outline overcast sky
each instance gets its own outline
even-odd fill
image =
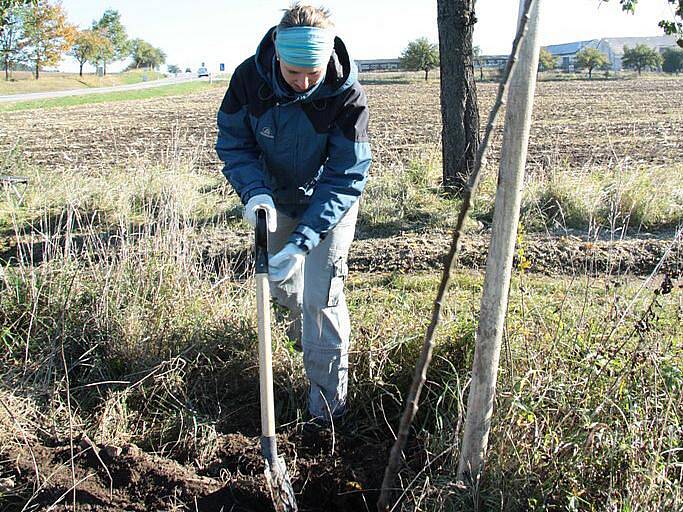
[[[81,28],[86,28],[107,9],[118,9],[130,38],[143,38],[167,53],[167,63],[194,70],[203,62],[214,72],[222,61],[229,71],[252,54],[266,30],[278,22],[289,1],[258,0],[105,0],[61,0],[69,19]],[[423,36],[437,43],[436,0],[324,0],[310,2],[314,5],[323,4],[331,10],[337,29],[355,59],[396,58],[410,40]],[[651,0],[640,2],[635,16],[623,13],[617,0],[611,0],[607,6],[596,0],[544,0],[541,24],[541,41],[543,45],[606,37],[645,36],[662,35],[657,23],[660,19],[673,17],[668,0]],[[511,46],[519,4],[518,0],[477,0],[478,22],[475,26],[475,44],[480,45],[484,54],[508,53]],[[60,70],[77,71],[78,67],[69,57],[60,63]],[[109,68],[118,71],[124,64],[115,64]]]

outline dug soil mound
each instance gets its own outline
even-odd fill
[[[628,274],[645,277],[655,271],[677,276],[683,272],[683,241],[672,232],[640,238],[631,238],[619,240],[591,239],[582,234],[564,236],[529,234],[517,246],[515,265],[524,262],[524,271],[552,275],[594,275],[599,276]],[[410,232],[383,237],[364,237],[361,232],[353,244],[349,256],[349,268],[354,272],[403,272],[441,270],[452,240],[451,235],[443,232],[419,233]],[[205,235],[201,242],[206,260],[212,261],[216,268],[230,268],[238,275],[245,275],[251,271],[251,234],[221,230]],[[468,233],[463,236],[459,256],[459,269],[483,269],[489,249],[490,233],[483,231],[478,233]],[[226,252],[225,247],[233,248]]]
[[[74,443],[62,442],[53,446],[37,443],[15,447],[3,454],[2,480],[5,486],[3,510],[42,509],[57,504],[60,509],[90,511],[120,511],[181,510],[204,511],[265,512],[273,510],[263,471],[264,465],[258,439],[236,434],[219,436],[216,453],[209,465],[202,468],[150,454],[131,444],[120,447],[96,445],[86,438]],[[373,449],[369,451],[367,442],[355,437],[328,431],[305,432],[300,430],[278,436],[278,447],[286,462],[300,511],[344,512],[374,510],[389,446],[385,441],[383,446],[373,442]]]
[[[635,238],[620,240],[590,240],[580,236],[557,236],[533,235],[525,238],[517,247],[516,265],[524,259],[524,267],[527,271],[553,275],[596,274],[620,274],[647,275],[656,270],[677,275],[683,270],[683,242],[672,237],[650,238]],[[450,235],[410,234],[383,239],[358,240],[350,260],[350,267],[356,270],[369,271],[379,270],[392,271],[430,270],[443,268],[443,258],[452,243]],[[490,234],[483,233],[474,235],[465,235],[462,241],[459,262],[462,268],[484,268],[490,242]]]

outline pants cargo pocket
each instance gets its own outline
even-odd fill
[[[344,285],[348,272],[348,267],[344,257],[341,256],[334,261],[328,296],[327,305],[329,307],[334,307],[338,305],[343,292]]]

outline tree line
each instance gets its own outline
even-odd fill
[[[633,48],[623,47],[622,66],[626,69],[632,69],[637,71],[640,76],[643,70],[661,71],[679,74],[683,69],[683,49],[666,48],[661,54],[655,50],[643,44],[638,44]],[[608,71],[613,67],[608,55],[595,48],[588,47],[577,53],[574,65],[577,70],[587,70],[589,78],[592,78],[592,72],[596,69]],[[547,49],[541,49],[539,61],[539,67],[540,71],[555,69],[558,65],[557,59],[553,57]]]
[[[65,55],[73,57],[79,64],[79,75],[83,76],[83,69],[86,64],[90,64],[97,68],[101,68],[106,76],[107,64],[132,57],[129,69],[138,68],[156,69],[166,61],[166,54],[162,50],[139,38],[129,39],[118,10],[106,10],[100,19],[94,20],[89,28],[81,29],[68,21],[66,13],[59,0],[0,0],[0,52],[5,73],[5,80],[9,80],[11,72],[21,66],[28,66],[32,68],[36,79],[40,79],[40,72],[46,68],[57,65]]]
[[[633,48],[623,47],[622,66],[626,69],[633,69],[640,75],[643,70],[663,71],[667,73],[678,73],[683,72],[683,50],[674,48],[667,48],[661,54],[655,50],[643,44],[638,44]],[[429,42],[427,38],[422,37],[410,42],[400,56],[400,62],[403,69],[415,71],[423,71],[426,81],[430,71],[439,67],[439,53],[438,46]],[[578,70],[587,70],[589,78],[592,78],[592,71],[597,70],[608,71],[613,68],[608,55],[592,47],[588,47],[577,53],[574,63],[574,68]],[[547,48],[542,48],[539,57],[538,71],[550,71],[559,67],[559,58],[553,56]],[[484,65],[479,46],[473,46],[473,61],[483,74]]]

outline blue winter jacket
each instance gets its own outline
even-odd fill
[[[271,194],[278,210],[300,221],[289,240],[305,250],[314,248],[339,221],[360,196],[365,186],[371,161],[371,155],[367,132],[368,116],[367,101],[363,90],[357,80],[357,69],[340,38],[335,39],[334,51],[326,70],[325,77],[313,88],[303,93],[295,93],[282,78],[275,56],[272,27],[263,39],[254,56],[244,61],[235,71],[217,116],[218,130],[216,150],[224,165],[223,172],[244,203],[257,194]]]

